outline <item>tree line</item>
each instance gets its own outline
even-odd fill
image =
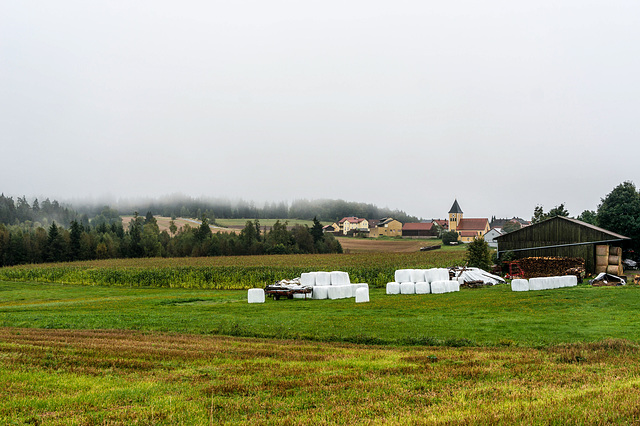
[[[72,220],[68,229],[53,223],[47,228],[0,224],[0,266],[7,266],[30,263],[55,262],[116,258],[164,257],[219,256],[274,254],[341,253],[343,248],[333,235],[323,235],[321,223],[316,219],[312,227],[297,225],[289,230],[286,222],[277,221],[269,231],[261,229],[259,220],[249,221],[239,234],[232,233],[212,232],[208,219],[204,215],[201,225],[193,227],[186,225],[178,229],[173,223],[170,229],[161,231],[151,211],[144,218],[136,213],[126,230],[120,221],[108,224],[105,220],[95,227],[84,225],[76,220]]]
[[[386,208],[380,208],[372,204],[329,199],[315,200],[300,199],[293,201],[290,205],[286,202],[267,202],[260,206],[251,201],[238,200],[234,201],[220,198],[204,199],[181,196],[172,196],[157,200],[137,201],[133,202],[123,201],[119,202],[115,210],[124,215],[129,215],[136,211],[152,211],[164,217],[181,217],[199,219],[205,214],[212,223],[216,218],[225,219],[295,219],[312,220],[315,216],[319,221],[332,222],[337,221],[346,216],[355,216],[370,219],[379,219],[385,217],[392,217],[402,222],[416,222],[420,220],[416,217],[409,215],[403,211]],[[75,205],[77,211],[90,217],[99,216],[105,207],[101,206]]]

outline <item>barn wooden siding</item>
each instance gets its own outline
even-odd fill
[[[516,258],[556,256],[563,257],[579,257],[585,259],[585,268],[588,273],[594,273],[596,264],[595,244],[607,244],[611,246],[621,246],[628,238],[577,220],[563,217],[556,217],[521,229],[517,231],[497,237],[499,254],[511,250]]]

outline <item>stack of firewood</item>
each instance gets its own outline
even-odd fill
[[[522,269],[526,278],[559,276],[570,275],[578,275],[578,278],[581,279],[580,274],[584,275],[584,259],[580,258],[554,257],[531,257],[518,260],[518,263]]]

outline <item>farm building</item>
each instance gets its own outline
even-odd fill
[[[402,227],[402,237],[420,237],[437,236],[437,231],[432,221],[427,223],[405,223]]]
[[[528,226],[521,229],[495,238],[498,243],[498,256],[508,251],[512,252],[515,258],[536,257],[568,257],[583,258],[585,262],[585,269],[587,273],[592,274],[596,272],[597,252],[605,246],[607,253],[619,252],[618,248],[631,239],[626,237],[584,222],[574,219],[559,216]]]

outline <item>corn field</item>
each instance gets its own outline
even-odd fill
[[[114,259],[99,261],[29,265],[0,268],[0,280],[126,287],[153,287],[219,289],[245,289],[264,286],[279,280],[298,277],[304,272],[341,270],[349,273],[351,282],[365,282],[375,287],[380,287],[393,280],[395,269],[442,267],[461,265],[463,261],[464,251],[439,251],[437,252],[350,254],[262,256],[187,258]]]

